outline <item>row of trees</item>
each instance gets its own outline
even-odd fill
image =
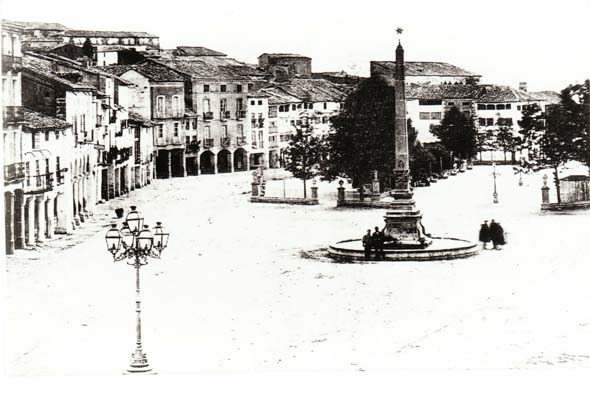
[[[432,125],[431,131],[441,143],[421,144],[409,119],[408,124],[408,137],[410,152],[410,168],[413,180],[420,180],[432,173],[453,167],[455,158],[466,160],[473,158],[478,150],[495,150],[499,148],[512,153],[512,161],[517,151],[529,149],[529,155],[534,154],[538,162],[554,169],[557,189],[559,185],[558,167],[571,160],[579,160],[590,167],[590,139],[588,135],[589,109],[587,84],[575,85],[562,90],[561,104],[550,107],[544,114],[536,104],[525,107],[519,122],[519,133],[515,136],[511,124],[499,124],[495,136],[478,135],[474,117],[466,114],[454,107],[446,111],[440,125]],[[356,90],[348,96],[339,114],[332,119],[334,133],[325,139],[313,135],[311,126],[299,130],[287,150],[287,169],[296,177],[305,181],[319,175],[330,181],[340,177],[351,178],[354,187],[361,187],[373,179],[373,171],[377,171],[383,187],[390,187],[393,176],[395,114],[394,89],[381,79],[368,79],[360,84]]]

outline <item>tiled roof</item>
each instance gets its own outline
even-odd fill
[[[407,61],[405,64],[405,76],[471,76],[482,77],[479,75],[468,71],[448,63],[440,62],[415,62]],[[379,65],[395,73],[395,61],[374,61],[370,63]]]
[[[177,50],[182,54],[188,56],[214,56],[225,57],[226,54],[210,49],[204,47],[196,46],[177,46]]]
[[[293,96],[297,97],[303,101],[318,102],[335,102],[344,100],[348,94],[348,89],[324,79],[294,78],[286,82],[276,84],[276,87]]]
[[[155,60],[177,71],[198,79],[217,80],[248,80],[265,77],[267,74],[256,67],[229,58],[213,57],[199,57],[179,56],[170,58],[162,58]]]
[[[259,56],[259,58],[265,56],[279,58],[309,58],[309,57],[297,54],[291,53],[264,53]]]
[[[537,92],[527,92],[531,95],[537,99],[545,102],[548,104],[559,104],[561,101],[561,97],[559,93],[552,91],[539,91]]]
[[[173,82],[184,81],[183,76],[165,66],[148,60],[137,64],[129,65],[115,65],[96,67],[102,71],[119,76],[131,70],[134,70],[153,81],[160,82],[166,82],[171,81]]]
[[[288,104],[301,102],[301,100],[291,95],[276,87],[272,86],[271,87],[267,87],[260,90],[260,92],[265,94],[268,98],[268,104],[271,105]]]
[[[25,127],[34,130],[38,130],[65,129],[72,126],[64,120],[41,113],[25,108],[24,111],[24,116],[26,124]]]
[[[25,26],[20,22],[11,21],[5,20],[3,19],[1,23],[2,29],[5,30],[17,32],[22,32],[25,28]]]
[[[40,30],[48,30],[63,31],[68,29],[67,27],[59,23],[36,22],[26,22],[20,21],[18,22],[12,22],[18,24],[22,26],[26,29],[33,30],[37,29]]]
[[[142,116],[138,113],[131,111],[129,111],[128,116],[129,120],[142,124],[147,127],[152,127],[156,125],[156,123]]]
[[[41,77],[65,87],[70,90],[89,91],[96,90],[93,85],[81,82],[74,82],[59,75],[53,70],[53,65],[51,61],[36,57],[26,53],[23,57],[23,68],[28,72],[37,77]]]
[[[65,36],[76,37],[103,37],[124,38],[128,37],[151,38],[158,38],[159,36],[152,35],[146,32],[122,31],[103,31],[83,30],[79,30],[67,29],[64,34]]]
[[[413,99],[476,99],[479,93],[478,86],[474,85],[457,84],[441,85],[415,84],[410,83],[406,85],[406,99]]]
[[[537,100],[535,97],[525,92],[513,88],[509,86],[493,85],[479,85],[478,88],[479,89],[478,102],[486,103],[503,102],[513,102]]]

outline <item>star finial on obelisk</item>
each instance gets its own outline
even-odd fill
[[[404,30],[400,27],[399,26],[396,30],[397,34],[401,37],[401,35],[403,31]],[[401,44],[401,40],[398,36],[398,43]]]

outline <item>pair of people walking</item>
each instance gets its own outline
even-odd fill
[[[500,223],[492,219],[489,225],[487,219],[481,225],[479,233],[479,241],[483,243],[483,249],[487,249],[487,243],[491,242],[493,246],[493,249],[500,249],[499,245],[500,246],[506,244],[504,230]]]
[[[385,236],[383,232],[379,230],[376,226],[372,235],[370,228],[362,239],[363,249],[364,247],[365,260],[369,260],[371,256],[371,250],[374,249],[376,259],[381,260],[385,258],[384,247]]]

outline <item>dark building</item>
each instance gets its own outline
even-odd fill
[[[272,74],[277,80],[281,80],[282,78],[303,77],[311,77],[311,63],[312,59],[308,57],[296,54],[286,53],[264,53],[258,57],[259,67],[264,70]]]

